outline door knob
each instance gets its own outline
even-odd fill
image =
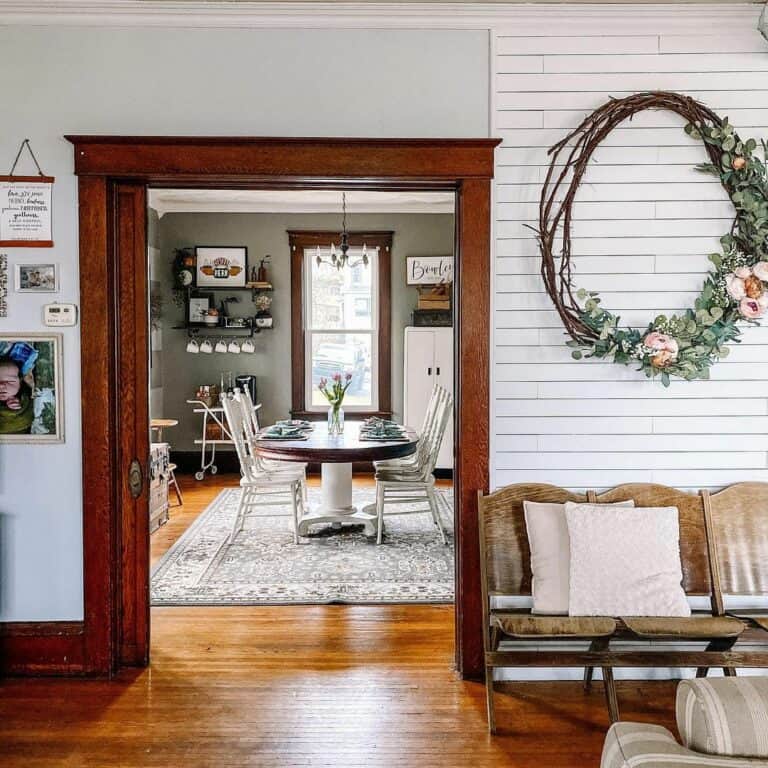
[[[143,485],[143,474],[141,465],[138,459],[134,458],[129,466],[128,475],[128,483],[131,496],[135,499],[139,497],[142,491]]]

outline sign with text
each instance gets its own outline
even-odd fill
[[[25,177],[19,176],[0,176],[0,247],[52,247],[52,192],[54,179],[50,177],[38,176]]]
[[[422,257],[410,256],[406,258],[407,266],[407,285],[430,285],[453,282],[453,276],[454,256],[426,256]]]

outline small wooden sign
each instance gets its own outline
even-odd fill
[[[407,266],[407,285],[433,285],[453,282],[453,274],[454,256],[428,256],[422,257],[410,256],[406,258]]]
[[[54,178],[46,176],[18,176],[0,176],[0,247],[52,247],[52,194]]]

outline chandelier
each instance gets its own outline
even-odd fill
[[[349,257],[348,252],[350,248],[349,241],[349,235],[346,224],[346,193],[342,192],[342,232],[340,238],[340,244],[338,252],[335,245],[331,243],[329,256],[324,256],[321,252],[320,246],[317,247],[316,256],[316,262],[319,268],[322,264],[327,264],[340,270],[347,266],[351,268],[357,267],[361,264],[367,266],[369,261],[367,253],[367,245],[363,243],[361,256],[353,260]]]

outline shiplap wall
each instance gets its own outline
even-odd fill
[[[730,119],[744,137],[768,138],[768,43],[754,30],[754,20],[743,19],[703,35],[666,31],[666,25],[602,29],[599,18],[587,31],[531,31],[535,25],[495,33],[492,59],[494,80],[493,135],[504,138],[497,155],[495,221],[492,486],[523,481],[544,481],[575,488],[602,488],[628,481],[654,481],[685,488],[718,487],[741,480],[768,480],[768,327],[747,329],[728,359],[714,367],[711,381],[674,382],[668,390],[633,370],[609,363],[572,360],[559,319],[542,287],[536,241],[525,225],[535,223],[548,148],[609,97],[651,89],[666,89],[691,94]],[[708,265],[706,254],[718,250],[718,238],[729,230],[732,208],[717,180],[694,171],[693,164],[707,160],[703,148],[683,132],[683,120],[669,113],[647,112],[611,133],[597,152],[577,197],[573,245],[577,285],[601,292],[605,307],[619,311],[626,323],[643,327],[658,313],[684,309],[694,301]]]

